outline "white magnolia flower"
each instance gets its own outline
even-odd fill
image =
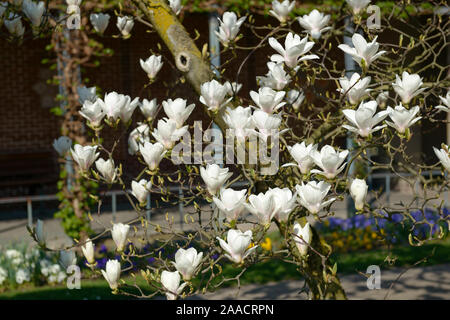
[[[384,108],[385,107],[387,102],[389,98],[389,92],[387,91],[381,91],[383,92],[379,93],[376,99],[377,104],[382,108]]]
[[[367,88],[370,84],[371,78],[370,76],[362,78],[358,73],[353,73],[349,80],[346,76],[338,80],[342,89],[336,89],[342,94],[346,94],[348,100],[351,104],[356,105],[372,90]]]
[[[243,233],[239,230],[235,229],[230,229],[227,234],[227,240],[226,242],[222,239],[218,237],[219,243],[222,248],[226,253],[225,256],[232,261],[236,263],[242,263],[244,259],[250,255],[258,246],[252,246],[250,249],[249,247],[252,241],[252,232],[253,231],[249,230]]]
[[[309,222],[307,222],[303,228],[299,223],[295,223],[293,229],[293,233],[294,233],[293,237],[297,247],[302,257],[306,255],[308,250],[309,244],[311,244],[312,236],[312,231]]]
[[[319,213],[322,209],[332,203],[337,198],[332,198],[326,201],[323,201],[327,195],[331,187],[331,185],[323,181],[318,182],[314,181],[310,181],[305,185],[302,181],[302,185],[296,185],[296,188],[298,196],[298,200],[301,205],[307,209],[310,213],[315,214]]]
[[[89,100],[85,100],[81,109],[79,112],[84,118],[88,120],[91,126],[95,128],[100,126],[102,121],[106,114],[105,113],[103,107],[104,105],[102,100],[101,99],[97,99],[94,103]]]
[[[275,217],[278,221],[285,222],[287,221],[290,213],[296,208],[297,204],[297,194],[292,192],[289,188],[284,188],[282,189],[278,188],[270,189],[269,187],[269,192],[273,193],[273,197],[277,211]]]
[[[111,159],[109,159],[105,161],[104,159],[100,158],[95,163],[97,169],[105,181],[110,184],[114,182],[116,178],[117,174],[117,171],[115,167],[114,161]]]
[[[272,10],[269,11],[270,14],[276,18],[282,23],[286,22],[287,19],[291,11],[294,9],[295,5],[295,0],[291,2],[289,0],[285,0],[281,2],[274,0],[272,3]]]
[[[261,225],[265,226],[270,224],[272,219],[277,213],[280,208],[277,205],[277,203],[274,198],[274,194],[270,189],[264,193],[260,193],[257,195],[250,195],[248,200],[250,204],[244,204],[248,211],[257,217],[258,221]]]
[[[170,99],[162,102],[163,108],[168,118],[174,120],[177,124],[177,128],[181,128],[185,122],[192,112],[195,107],[195,104],[191,104],[186,106],[188,100],[178,98],[174,100]]]
[[[311,170],[311,173],[318,173],[323,175],[329,179],[333,178],[341,172],[344,168],[346,164],[342,162],[344,162],[349,152],[345,150],[341,152],[337,151],[330,145],[325,145],[320,152],[315,150],[311,153],[314,163],[322,169],[322,171],[315,169]]]
[[[38,27],[41,23],[42,17],[44,13],[45,9],[45,4],[42,0],[38,3],[36,3],[30,0],[24,0],[23,3],[22,9],[25,14],[31,22],[31,23],[34,27]]]
[[[396,74],[396,81],[392,85],[395,91],[402,99],[402,103],[407,104],[416,96],[426,90],[426,88],[420,88],[423,84],[422,78],[417,74],[409,74],[408,72],[404,71],[401,78]]]
[[[74,160],[79,166],[82,171],[88,171],[91,166],[98,157],[100,153],[96,153],[97,149],[97,146],[81,146],[80,144],[76,144],[71,151],[72,156]]]
[[[212,81],[203,83],[201,86],[201,91],[200,102],[207,106],[208,106],[208,110],[217,111],[232,100],[232,98],[225,100],[228,90],[226,85],[222,85],[217,81],[213,79]]]
[[[253,100],[258,107],[265,112],[270,114],[277,110],[287,103],[281,102],[285,95],[285,91],[276,91],[268,87],[261,87],[258,92],[250,91],[250,95]]]
[[[96,87],[94,86],[92,87],[81,86],[77,87],[77,92],[79,99],[80,104],[83,105],[86,100],[88,100],[93,103],[96,102],[96,101],[98,97],[96,93]]]
[[[375,37],[372,42],[368,43],[364,38],[364,37],[357,33],[352,36],[352,41],[355,48],[351,48],[348,44],[341,44],[337,47],[346,53],[352,56],[355,61],[362,67],[365,66],[367,69],[371,63],[377,59],[387,51],[378,51],[380,43],[376,42],[378,36]]]
[[[154,79],[162,67],[163,66],[162,57],[162,56],[153,55],[148,58],[148,59],[144,61],[144,60],[140,59],[140,64],[142,68],[147,74],[150,79]]]
[[[186,133],[188,129],[187,125],[181,128],[177,128],[177,124],[175,120],[164,118],[166,119],[160,119],[157,124],[157,128],[152,132],[153,137],[159,142],[168,150],[172,148],[176,142],[180,140],[182,136]]]
[[[131,29],[132,29],[134,25],[134,21],[132,17],[130,16],[126,16],[122,17],[118,17],[117,20],[117,24],[116,24],[122,35],[126,37],[130,35]]]
[[[299,91],[294,89],[288,92],[286,96],[286,100],[287,100],[289,104],[291,104],[294,110],[297,111],[298,111],[305,98],[305,95],[303,91]]]
[[[232,175],[232,174],[227,167],[223,168],[216,164],[207,164],[206,168],[200,166],[200,173],[202,178],[205,183],[210,194],[214,195],[217,194],[224,184]]]
[[[247,136],[251,135],[255,126],[252,116],[252,109],[249,107],[245,107],[239,106],[234,109],[227,107],[224,113],[223,117],[224,121],[229,128],[234,130],[233,132],[238,141],[243,142]]]
[[[90,21],[94,28],[99,34],[103,34],[107,27],[109,23],[110,16],[109,14],[99,13],[92,13],[90,16]]]
[[[95,262],[94,254],[95,254],[93,242],[88,238],[85,243],[85,244],[81,246],[82,252],[86,259],[89,264],[93,265]]]
[[[298,20],[301,26],[310,34],[313,39],[320,39],[322,32],[324,32],[331,29],[331,27],[327,27],[331,16],[329,15],[325,15],[317,10],[315,9],[307,15],[302,16],[304,17],[299,17]]]
[[[258,80],[261,86],[269,87],[275,90],[283,90],[287,84],[291,81],[291,77],[284,69],[282,63],[267,62],[267,64],[269,71],[265,76],[257,76],[257,80]]]
[[[155,98],[151,100],[144,99],[142,103],[140,105],[140,109],[142,113],[146,118],[149,121],[153,120],[158,110],[157,99]]]
[[[115,223],[117,224],[113,224],[113,227],[111,231],[113,241],[115,242],[117,249],[118,252],[122,252],[126,244],[128,234],[130,227],[129,225],[120,223]]]
[[[130,155],[135,155],[139,150],[139,145],[140,145],[146,142],[150,142],[150,135],[149,137],[150,127],[146,124],[139,124],[138,122],[139,126],[132,131],[129,136],[128,141],[128,151]]]
[[[450,172],[450,159],[448,149],[448,145],[447,147],[444,143],[442,148],[439,151],[437,148],[433,147],[433,149],[436,155],[446,170]]]
[[[361,101],[361,103],[357,110],[347,109],[343,110],[344,115],[347,119],[353,126],[345,125],[341,126],[345,128],[350,131],[358,134],[363,137],[367,137],[374,132],[375,132],[387,126],[383,125],[374,127],[376,125],[380,122],[384,120],[388,115],[388,111],[384,110],[376,113],[377,105],[377,101],[370,101],[365,103]]]
[[[247,189],[237,191],[230,188],[224,188],[220,190],[220,194],[219,198],[217,197],[213,197],[213,200],[219,210],[225,215],[227,220],[230,222],[237,219],[245,209],[244,204],[246,200]]]
[[[20,15],[15,18],[14,17],[14,13],[10,13],[9,18],[10,19],[5,20],[4,23],[5,26],[12,35],[18,37],[22,37],[25,31],[25,28],[22,23]]]
[[[31,275],[29,270],[21,268],[17,270],[15,277],[17,284],[21,284],[25,282],[29,282],[31,279]]]
[[[317,150],[317,144],[311,144],[307,145],[304,141],[301,143],[297,143],[293,146],[288,146],[287,148],[291,155],[298,164],[294,164],[290,163],[282,166],[297,165],[299,168],[302,174],[308,174],[311,169],[314,165],[314,161],[311,154]]]
[[[350,188],[349,187],[350,194],[353,199],[355,203],[355,207],[358,211],[363,210],[364,206],[365,199],[368,191],[368,186],[365,180],[363,179],[358,179],[356,178],[351,181]]]
[[[281,124],[282,120],[281,116],[276,114],[269,114],[261,110],[255,110],[252,116],[255,124],[256,128],[258,128],[258,132],[256,132],[259,136],[261,138],[265,141],[267,141],[268,137],[271,136],[274,138],[278,137],[281,134],[285,132],[290,129],[285,129],[281,131],[278,130]]]
[[[163,288],[168,291],[165,293],[168,300],[176,300],[179,294],[180,295],[181,294],[184,288],[187,284],[186,282],[180,285],[181,277],[178,271],[171,272],[164,270],[161,274],[161,283],[163,287]]]
[[[353,12],[353,14],[357,15],[358,14],[367,7],[367,5],[372,1],[368,0],[346,0],[347,3],[351,8]]]
[[[150,170],[150,171],[154,171],[158,168],[159,164],[164,157],[164,156],[167,152],[164,147],[161,143],[157,142],[153,144],[147,141],[145,142],[139,146],[139,150]]]
[[[119,118],[126,104],[129,103],[129,97],[122,94],[118,94],[117,92],[105,93],[104,100],[98,99],[97,98],[97,102],[101,104],[104,112],[109,119],[115,121]]]
[[[60,253],[59,263],[60,263],[64,270],[67,270],[68,267],[72,265],[76,265],[76,255],[74,251],[65,250],[61,250]]]
[[[449,112],[450,110],[450,90],[448,90],[446,95],[445,97],[439,96],[440,99],[444,105],[439,105],[434,108],[447,112]]]
[[[112,290],[116,290],[118,288],[121,270],[120,262],[117,260],[108,260],[106,264],[106,266],[105,270],[101,270],[102,273],[104,277],[107,281],[109,285]]]
[[[220,23],[219,28],[219,32],[215,31],[216,35],[218,36],[221,43],[226,47],[227,47],[230,42],[234,41],[239,32],[240,27],[244,22],[246,18],[245,16],[238,19],[234,12],[225,12],[222,17],[222,21],[219,17],[218,19]]]
[[[38,219],[37,222],[35,229],[35,235],[39,245],[41,246],[45,246],[46,240],[46,235],[44,229],[44,225],[42,220]]]
[[[169,3],[170,7],[175,14],[175,15],[179,15],[180,12],[183,7],[181,4],[181,0],[169,0]]]
[[[242,87],[242,84],[234,82],[232,82],[232,83],[228,81],[224,83],[224,87],[225,85],[227,89],[227,93],[229,96],[233,96],[239,92]]]
[[[299,35],[290,32],[286,37],[285,42],[285,48],[273,37],[269,37],[269,43],[272,48],[276,50],[280,54],[275,54],[271,56],[271,60],[278,63],[284,62],[289,68],[295,68],[299,62],[307,60],[316,59],[320,58],[316,55],[304,55],[309,52],[314,45],[314,42],[308,42],[307,37],[301,39]]]
[[[409,110],[403,107],[401,103],[397,107],[396,105],[395,109],[388,107],[387,109],[390,119],[394,122],[386,121],[388,125],[396,129],[400,133],[405,133],[406,130],[415,123],[423,117],[415,117],[420,110],[419,106],[416,106],[410,109]]]
[[[182,248],[178,249],[175,255],[175,262],[172,262],[177,270],[183,277],[184,280],[190,280],[196,273],[201,262],[203,256],[203,252],[197,253],[196,249],[192,247],[186,250]]]
[[[139,104],[139,98],[135,98],[132,102],[131,99],[127,94],[125,97],[126,101],[122,108],[121,108],[119,116],[121,120],[122,120],[124,124],[128,123],[131,118],[134,111]]]
[[[148,194],[149,194],[151,187],[151,182],[144,179],[142,179],[138,182],[134,181],[132,181],[131,185],[132,189],[132,193],[140,203],[141,204],[142,204],[146,203]]]
[[[70,149],[72,144],[72,140],[68,137],[64,136],[62,136],[57,139],[54,140],[53,145],[54,148],[60,156],[64,156]]]

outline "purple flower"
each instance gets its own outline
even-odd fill
[[[102,244],[99,250],[99,253],[103,254],[107,253],[107,247],[103,244]]]

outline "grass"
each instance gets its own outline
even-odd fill
[[[427,257],[426,261],[422,262],[419,266],[428,266],[437,264],[450,262],[450,239],[447,240],[428,244],[418,247],[411,247],[409,246],[393,248],[390,254],[385,250],[375,250],[342,254],[331,258],[338,263],[338,271],[340,275],[355,273],[358,271],[364,272],[369,265],[380,265],[382,268],[392,266],[398,267],[403,266],[410,266]],[[81,280],[81,290],[70,290],[63,286],[24,287],[0,293],[0,299],[15,299],[58,300],[63,299],[74,300],[119,299],[128,299],[128,297],[119,295],[113,295],[105,280],[103,278],[91,280]],[[299,275],[296,269],[295,265],[278,260],[273,259],[266,262],[257,264],[249,268],[241,278],[241,284],[257,283],[262,284],[269,282],[274,282],[284,280],[300,279]],[[223,268],[224,274],[228,277],[233,277],[240,271],[227,264]],[[138,277],[137,282],[145,289],[145,284],[142,278]],[[230,286],[237,283],[235,281],[226,283],[225,286]],[[385,261],[388,254],[392,263]],[[127,283],[132,282],[131,277],[127,277]],[[430,254],[434,251],[434,255]]]

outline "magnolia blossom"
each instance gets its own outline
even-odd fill
[[[332,198],[326,201],[323,201],[327,195],[331,187],[330,184],[323,181],[318,182],[314,181],[310,181],[305,185],[302,181],[302,185],[296,185],[296,188],[298,196],[298,200],[301,205],[307,209],[310,213],[315,214],[319,213],[322,209],[332,203],[337,198]]]
[[[338,80],[342,89],[337,89],[341,94],[345,94],[349,102],[354,105],[358,104],[372,89],[368,89],[371,80],[370,76],[362,78],[358,73],[353,73],[349,80],[346,76]]]
[[[42,17],[44,13],[45,9],[45,4],[42,0],[38,3],[36,3],[30,0],[24,0],[23,2],[22,9],[26,16],[30,19],[31,23],[34,27],[38,27],[41,23]]]
[[[104,101],[100,99],[97,99],[97,103],[99,103],[102,107],[102,108],[108,119],[115,121],[121,116],[122,110],[129,101],[129,97],[122,94],[118,94],[117,92],[112,92],[110,93],[106,93],[104,97]]]
[[[105,113],[103,107],[103,102],[101,99],[97,99],[94,103],[89,100],[85,100],[81,109],[79,112],[84,118],[88,120],[91,126],[95,128],[100,127],[102,121],[106,114]]]
[[[299,17],[298,20],[301,26],[310,34],[313,39],[319,39],[322,33],[332,28],[327,26],[331,17],[330,15],[325,15],[317,10],[315,9],[308,14],[310,15],[304,15],[303,17]]]
[[[287,102],[281,102],[285,95],[285,91],[278,91],[278,92],[274,90],[269,87],[263,87],[258,90],[258,92],[250,91],[250,95],[253,100],[258,107],[265,112],[272,113],[282,107]]]
[[[293,146],[287,146],[288,150],[296,162],[302,174],[308,174],[311,169],[314,165],[314,161],[311,154],[317,150],[317,144],[311,144],[307,145],[304,141],[301,144],[297,143]],[[282,166],[294,165],[296,164],[289,163]]]
[[[117,19],[117,23],[116,24],[122,35],[126,37],[130,35],[131,29],[132,29],[134,25],[134,21],[132,17],[130,16],[126,16],[122,17],[118,17]]]
[[[245,107],[239,106],[234,109],[228,107],[224,113],[223,117],[224,121],[228,127],[228,128],[233,129],[233,133],[239,142],[244,141],[246,137],[253,133],[255,126],[252,115],[252,109],[249,107]]]
[[[379,93],[376,99],[377,104],[381,107],[384,108],[386,105],[387,101],[389,98],[389,92],[387,91],[381,91],[383,92]]]
[[[25,28],[22,23],[20,15],[19,17],[14,18],[14,13],[10,13],[9,18],[10,19],[5,20],[4,23],[5,26],[12,35],[18,37],[22,37],[25,31]]]
[[[347,3],[351,8],[353,12],[353,14],[357,15],[358,14],[363,10],[365,9],[367,5],[372,1],[368,0],[346,0]]]
[[[78,87],[77,88],[77,92],[79,99],[78,99],[81,105],[83,105],[86,100],[88,100],[93,103],[96,102],[96,101],[98,97],[96,93],[96,87],[94,86],[92,87],[80,86]]]
[[[267,62],[267,64],[269,71],[265,76],[257,76],[257,80],[258,80],[261,86],[269,87],[275,90],[283,90],[287,84],[291,81],[291,77],[284,69],[282,63]]]
[[[145,141],[150,142],[150,138],[149,134],[150,128],[147,124],[139,124],[138,122],[139,126],[132,131],[129,136],[128,141],[128,151],[130,155],[132,155],[137,154],[135,153],[139,151],[139,145],[144,143],[147,142]]]
[[[352,181],[349,188],[350,194],[353,199],[355,203],[355,207],[358,211],[363,210],[365,200],[368,190],[368,186],[365,180],[363,179],[358,179],[356,178],[352,180]]]
[[[168,300],[176,300],[178,295],[180,295],[187,284],[186,282],[180,285],[181,277],[178,271],[171,272],[164,270],[161,274],[161,283],[163,287],[163,288],[168,291],[165,293]]]
[[[164,147],[161,143],[157,142],[153,144],[149,142],[145,141],[144,143],[139,146],[139,150],[150,170],[150,171],[154,171],[158,168],[159,164],[164,157],[164,156],[167,152]]]
[[[394,122],[386,121],[388,125],[396,129],[398,132],[404,134],[407,129],[423,117],[415,117],[420,110],[419,106],[416,106],[410,109],[409,110],[403,107],[401,103],[397,107],[396,105],[395,109],[388,107],[387,109],[390,119]]]
[[[396,81],[392,85],[395,91],[402,99],[402,103],[407,104],[416,96],[426,90],[426,88],[420,88],[423,84],[422,78],[417,74],[409,74],[408,72],[404,71],[401,78],[396,74]]]
[[[149,121],[153,120],[158,110],[157,99],[155,98],[151,100],[143,99],[143,101],[139,106],[142,113],[146,118]]]
[[[213,197],[213,200],[219,210],[225,215],[227,220],[231,222],[237,220],[239,216],[245,209],[244,204],[246,200],[247,189],[237,191],[230,188],[224,188],[220,190],[220,194],[219,198],[217,197]]]
[[[130,97],[129,96],[125,96],[126,101],[122,108],[120,110],[119,116],[123,123],[128,123],[128,122],[131,118],[134,111],[139,104],[139,98],[135,98],[132,102]]]
[[[299,35],[290,32],[286,37],[285,42],[285,48],[273,37],[269,37],[269,43],[272,48],[276,50],[280,54],[275,54],[271,56],[271,60],[278,63],[284,62],[287,66],[291,68],[295,68],[299,62],[307,60],[316,59],[320,58],[316,55],[304,55],[309,52],[314,45],[314,42],[308,42],[308,40],[305,36],[302,40]]]
[[[279,209],[276,202],[274,198],[274,193],[269,190],[264,193],[260,193],[257,195],[250,195],[249,199],[249,204],[244,204],[248,211],[257,217],[260,224],[265,226],[270,224],[272,219],[277,213]]]
[[[87,171],[98,157],[100,153],[96,153],[97,149],[97,146],[81,146],[80,144],[76,144],[71,151],[72,156],[75,161],[79,166],[82,171]]]
[[[130,227],[129,225],[120,223],[115,223],[117,224],[113,224],[113,227],[111,231],[113,241],[115,242],[117,249],[118,252],[122,252],[126,244],[128,234]]]
[[[269,11],[270,14],[276,18],[282,23],[286,22],[290,12],[294,9],[295,5],[295,0],[291,2],[289,0],[285,0],[281,2],[274,0],[272,3],[272,10]]]
[[[337,47],[346,53],[352,56],[355,61],[362,67],[364,66],[367,68],[371,63],[377,59],[387,51],[378,51],[380,43],[376,42],[378,36],[375,37],[372,42],[368,43],[364,38],[364,37],[357,33],[352,36],[352,41],[355,48],[351,48],[348,44],[341,44]]]
[[[148,194],[149,194],[151,186],[151,182],[144,179],[142,179],[138,182],[134,181],[133,180],[131,184],[132,190],[132,195],[136,197],[136,198],[140,203],[141,205],[145,203],[146,203]]]
[[[166,101],[162,101],[162,105],[166,114],[168,118],[174,120],[177,124],[177,128],[181,128],[195,107],[195,104],[191,104],[186,107],[187,100],[179,98],[175,99],[176,100],[169,99]]]
[[[344,162],[349,152],[346,150],[341,152],[337,151],[330,145],[325,145],[320,152],[316,150],[312,151],[311,156],[315,164],[320,167],[322,171],[315,169],[311,170],[311,173],[318,173],[323,175],[329,179],[333,178],[341,172],[344,168],[346,164],[342,162]]]
[[[222,107],[230,102],[232,98],[225,100],[228,90],[226,85],[222,85],[217,81],[213,79],[212,81],[203,83],[201,86],[201,91],[200,102],[207,106],[208,106],[208,110],[217,111]]]
[[[290,213],[296,208],[297,204],[297,193],[293,193],[289,188],[284,188],[282,189],[278,188],[270,189],[269,187],[269,192],[272,193],[275,204],[277,211],[275,217],[278,221],[285,222],[287,221]]]
[[[207,164],[206,168],[200,166],[200,174],[208,189],[209,193],[213,195],[217,194],[227,180],[233,175],[229,172],[229,168],[222,168],[216,164]]]
[[[46,240],[46,235],[44,231],[44,227],[43,222],[42,220],[38,219],[36,224],[35,231],[36,240],[37,240],[39,245],[41,246],[45,246]]]
[[[99,34],[103,34],[107,27],[109,23],[110,16],[109,14],[99,13],[92,13],[90,16],[90,21],[94,28]]]
[[[434,108],[447,112],[449,112],[450,110],[450,90],[448,91],[447,92],[446,97],[439,96],[440,99],[444,105],[439,105]]]
[[[62,136],[57,139],[54,140],[53,145],[54,149],[57,151],[60,156],[64,156],[70,149],[72,144],[72,140],[68,137],[64,136]]]
[[[217,238],[221,247],[226,252],[225,256],[230,260],[236,263],[242,263],[244,259],[252,253],[259,246],[252,246],[250,249],[249,247],[252,241],[252,231],[250,230],[243,232],[237,229],[230,229],[227,234],[227,240],[226,242],[222,239],[218,237]]]
[[[352,126],[346,125],[341,126],[348,130],[356,133],[363,137],[367,137],[374,132],[375,132],[387,126],[383,125],[374,127],[376,125],[380,122],[384,120],[387,116],[389,112],[385,110],[376,113],[377,103],[376,101],[370,101],[366,103],[362,102],[357,110],[347,109],[343,110],[343,112],[348,121],[352,124]]]
[[[161,60],[162,60],[162,56],[153,55],[148,58],[148,59],[144,61],[144,60],[140,59],[140,64],[142,68],[147,74],[150,79],[154,79],[162,67],[163,63]]]
[[[307,253],[310,242],[311,244],[312,236],[312,231],[309,222],[306,223],[304,227],[300,227],[302,226],[300,224],[296,222],[294,225],[293,230],[293,237],[297,247],[301,255],[301,256],[305,256]]]
[[[97,169],[100,173],[102,177],[106,182],[110,184],[114,182],[116,178],[117,174],[117,171],[115,167],[114,163],[112,159],[109,159],[105,161],[104,159],[100,158],[95,163]]]
[[[255,110],[252,116],[253,117],[253,121],[258,129],[257,134],[265,141],[267,141],[268,137],[271,136],[275,138],[289,129],[285,129],[281,131],[278,130],[279,126],[281,125],[282,119],[280,115],[273,114],[269,114],[261,110]]]
[[[169,0],[169,3],[170,7],[175,14],[175,15],[179,15],[180,12],[183,7],[181,4],[181,0]]]
[[[433,149],[436,155],[446,170],[450,172],[450,159],[448,150],[448,146],[447,146],[444,144],[443,143],[443,148],[439,150],[437,148],[433,147]]]
[[[234,12],[226,12],[223,14],[222,21],[219,17],[218,19],[220,23],[218,33],[216,30],[215,32],[219,39],[222,44],[227,47],[230,42],[234,41],[238,33],[241,26],[244,22],[246,18],[245,16],[238,19]]]
[[[59,262],[65,271],[69,266],[73,265],[76,265],[76,255],[74,251],[64,250],[60,250],[60,253]]]
[[[118,282],[120,278],[121,269],[120,262],[117,260],[108,260],[106,264],[106,266],[105,270],[101,270],[102,273],[104,277],[107,281],[109,285],[112,290],[116,290],[118,287]]]
[[[153,137],[164,146],[168,150],[172,148],[177,141],[181,139],[182,136],[186,133],[188,129],[187,125],[181,128],[177,128],[177,124],[175,120],[164,118],[166,119],[160,119],[157,124],[157,128],[152,133]]]
[[[85,244],[81,246],[82,252],[86,259],[88,263],[92,265],[95,264],[95,260],[94,256],[95,254],[94,245],[92,241],[88,238],[85,243]]]
[[[190,280],[196,273],[201,262],[203,256],[203,252],[197,253],[197,250],[194,248],[190,248],[186,250],[180,247],[175,254],[175,262],[172,262],[177,270],[183,277],[184,280]]]
[[[298,111],[305,98],[305,95],[303,91],[300,91],[293,89],[287,93],[286,99],[292,106],[295,111]]]

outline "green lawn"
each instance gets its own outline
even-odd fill
[[[101,279],[93,280],[81,280],[81,290],[70,290],[63,286],[26,287],[1,293],[0,294],[0,299],[48,299],[52,300],[65,299],[87,299],[91,300],[100,299],[128,299],[128,297],[117,295],[112,295],[110,290],[105,280]],[[434,254],[424,262],[419,265],[424,266],[450,262],[450,239],[426,245],[419,247],[397,247],[392,250],[390,257],[396,259],[392,266],[403,266],[412,265],[418,261],[430,255],[434,249]],[[245,274],[241,277],[241,284],[252,283],[258,283],[262,284],[267,282],[293,279],[299,279],[298,273],[295,269],[295,266],[278,260],[273,260],[266,262],[257,264],[249,268]],[[356,273],[357,270],[364,272],[369,265],[375,264],[387,268],[390,264],[384,260],[388,254],[386,250],[375,250],[371,251],[359,252],[343,254],[336,258],[333,257],[338,264],[338,273],[343,274]],[[229,265],[224,266],[224,273],[228,276],[233,276],[240,272]],[[138,282],[145,288],[144,281],[138,276]],[[236,284],[227,282],[227,286]],[[128,276],[127,282],[132,281]]]

